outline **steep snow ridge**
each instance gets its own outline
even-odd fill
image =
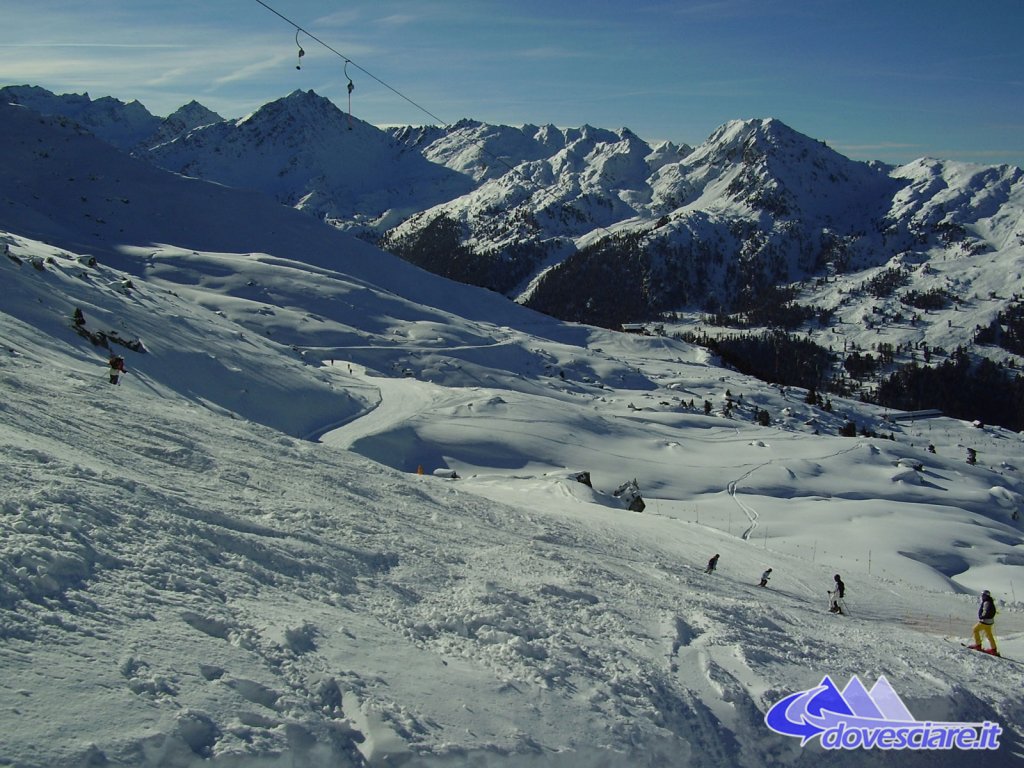
[[[269,339],[273,324],[247,332],[213,312],[194,314],[179,294],[102,265],[86,266],[87,256],[43,248],[35,241],[15,237],[9,246],[14,254],[48,253],[47,262],[34,271],[5,258],[0,263],[4,284],[33,299],[12,309],[7,316],[68,342],[77,340],[71,318],[77,308],[84,314],[84,331],[114,339],[108,350],[126,357],[131,386],[139,386],[165,397],[179,397],[221,412],[268,425],[287,434],[302,436],[327,422],[353,416],[366,408],[363,402],[336,388],[334,381],[311,370],[297,354],[279,354],[280,344]],[[106,385],[103,368],[108,348],[82,345],[75,356],[74,387],[95,390]],[[286,414],[280,412],[278,402],[295,397],[296,407]],[[181,381],[174,373],[188,370],[189,376]],[[159,259],[160,252],[149,254]]]
[[[988,242],[990,247],[1000,249],[1018,244],[1014,239],[1024,235],[1019,217],[1024,194],[1024,170],[1010,166],[992,167],[927,159],[921,159],[893,171],[894,177],[908,180],[909,185],[894,198],[890,219],[908,219],[922,228],[946,227],[949,237],[963,238],[953,229],[958,227]]]
[[[685,159],[687,165],[695,167],[718,167],[739,162],[742,158],[744,144],[765,120],[733,120],[727,122],[718,128],[702,143],[695,148]]]
[[[21,105],[46,116],[62,116],[73,120],[103,140],[125,151],[142,151],[151,146],[171,140],[194,128],[222,120],[220,116],[195,101],[183,106],[165,119],[154,116],[137,101],[126,103],[108,96],[94,100],[87,94],[66,94],[58,96],[45,89],[33,86],[9,86],[0,89],[0,103]]]
[[[613,143],[597,145],[586,158],[588,169],[583,173],[581,185],[584,190],[596,190],[602,192],[618,190],[619,197],[630,206],[632,210],[636,210],[650,199],[649,189],[644,189],[634,192],[632,188],[638,178],[644,178],[651,173],[650,163],[651,151],[650,146],[628,131],[624,131],[620,139]]]
[[[685,144],[680,145],[670,141],[662,141],[652,145],[649,160],[649,166],[652,172],[660,168],[668,163],[677,161],[682,159],[692,152],[693,148]]]
[[[414,216],[389,233],[392,238],[408,237],[441,214],[457,220],[464,230],[466,243],[481,250],[513,245],[525,239],[575,237],[633,216],[650,200],[651,190],[644,180],[658,168],[676,157],[677,153],[669,150],[653,154],[650,146],[625,129],[618,133],[586,126],[558,131],[549,125],[536,131],[543,140],[536,145],[538,159],[507,166],[503,175],[488,180],[463,198],[440,204],[424,214]],[[496,138],[490,143],[490,154],[512,157],[520,134],[505,131],[498,137],[514,137],[506,150]]]

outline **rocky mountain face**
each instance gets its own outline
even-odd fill
[[[194,102],[161,121],[139,104],[82,96],[55,96],[42,89],[21,86],[1,89],[0,98],[77,121],[111,143],[175,172],[262,192],[287,205],[303,209],[438,274],[491,289],[556,317],[610,327],[626,322],[679,320],[686,326],[713,323],[799,330],[829,348],[882,343],[908,346],[933,343],[927,328],[941,324],[972,345],[981,329],[998,340],[1016,300],[1024,265],[1024,171],[1014,166],[980,166],[925,158],[900,167],[854,161],[774,119],[734,121],[723,125],[697,147],[645,141],[627,129],[494,126],[467,119],[446,127],[375,128],[312,92],[297,91],[240,119],[224,120]]]
[[[485,176],[473,193],[416,214],[384,237],[384,246],[434,271],[502,291],[533,307],[562,318],[610,326],[629,321],[649,320],[679,309],[743,313],[780,299],[779,286],[883,267],[893,259],[920,262],[939,254],[959,254],[998,250],[1024,237],[1019,204],[1022,174],[1018,167],[981,167],[926,159],[900,168],[853,161],[774,119],[728,122],[695,149],[649,145],[625,130],[617,134],[584,129],[545,159],[530,158],[499,176]],[[464,158],[451,150],[451,136],[436,138],[421,151],[446,162]]]
[[[653,148],[626,129],[616,132],[585,126],[578,129],[559,129],[552,126],[514,128],[463,121],[442,134],[402,129],[394,133],[409,146],[415,146],[425,157],[472,176],[477,188],[462,197],[419,212],[385,234],[382,246],[425,268],[460,281],[470,282],[517,297],[540,270],[576,251],[574,239],[632,216],[653,194],[645,180],[663,166],[684,156],[690,149],[666,143]]]

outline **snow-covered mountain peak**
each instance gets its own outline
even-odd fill
[[[706,141],[694,149],[687,159],[687,166],[757,166],[767,173],[783,173],[794,166],[811,165],[819,170],[845,173],[847,168],[865,165],[842,156],[823,143],[800,133],[776,118],[734,120],[722,125],[711,134]]]
[[[725,161],[735,162],[741,159],[740,151],[743,146],[767,121],[763,119],[737,119],[726,122],[713,131],[695,150],[694,162],[708,155],[713,158],[710,162]]]
[[[582,153],[584,146],[588,150],[584,157],[587,168],[581,173],[581,180],[585,188],[605,191],[623,188],[635,189],[638,181],[646,179],[652,171],[651,164],[652,154],[650,145],[628,130],[615,134],[601,133],[599,139],[595,136],[580,139],[570,147],[570,151]],[[667,159],[662,156],[653,159]]]
[[[846,158],[823,143],[810,138],[775,118],[732,121],[723,125],[681,162],[685,169],[680,175],[692,201],[695,191],[704,194],[710,184],[722,179],[723,185],[713,187],[713,198],[737,203],[772,216],[831,225],[849,208],[861,209],[872,200],[883,199],[899,186],[878,167]]]
[[[574,128],[569,128],[565,130],[567,141],[571,143],[576,141],[597,142],[609,142],[617,140],[619,137],[615,131],[609,129],[599,128],[586,123]]]
[[[236,128],[243,128],[255,135],[260,132],[276,134],[278,141],[286,145],[301,146],[304,141],[316,134],[331,135],[349,127],[346,114],[332,102],[312,91],[296,90],[286,96],[268,103],[233,123]]]
[[[670,158],[674,161],[680,160],[693,152],[693,147],[685,144],[680,144],[670,141],[662,141],[651,144],[651,158]]]
[[[536,138],[536,129],[532,126],[515,127],[489,124],[474,120],[463,119],[435,133],[419,133],[418,140],[423,156],[431,161],[473,178],[476,182],[499,177],[521,162],[540,159],[549,153],[545,143]]]
[[[417,153],[400,152],[391,135],[345,112],[313,91],[297,91],[267,104],[243,118],[204,126],[153,149],[149,158],[166,169],[230,185],[260,190],[285,204],[298,207],[320,217],[345,219],[347,223],[375,218],[394,208],[406,209],[413,200],[447,199],[466,190],[469,182],[461,175],[434,164]],[[396,177],[404,180],[404,184],[394,184]]]
[[[544,125],[536,126],[530,125],[524,126],[524,131],[531,132],[537,141],[542,145],[554,151],[564,146],[565,142],[565,133],[553,124],[549,123]]]
[[[318,94],[311,89],[307,90],[297,89],[283,97],[267,103],[256,112],[257,115],[264,114],[286,113],[296,118],[311,116],[315,118],[326,117],[334,119],[345,114],[331,100]]]
[[[147,150],[177,138],[196,128],[223,121],[221,116],[194,100],[180,108],[166,118],[158,128],[156,132],[144,141],[143,148]]]
[[[223,120],[224,118],[195,100],[193,100],[179,108],[174,112],[168,116],[168,120],[177,120],[183,123],[192,125],[193,127]]]
[[[19,104],[43,115],[57,115],[73,120],[103,140],[122,150],[143,152],[152,147],[172,140],[194,128],[224,119],[194,100],[180,108],[164,119],[154,116],[136,99],[126,103],[110,96],[92,100],[88,94],[56,94],[37,86],[10,86],[0,89],[0,103]]]

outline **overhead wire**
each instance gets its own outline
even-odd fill
[[[349,123],[351,129],[351,94],[354,86],[347,69],[350,65],[413,106],[444,127],[451,124],[436,115],[431,111],[361,66],[309,31],[280,12],[263,0],[254,1],[294,28],[296,32],[296,45],[298,45],[298,34],[302,33],[344,61],[345,65],[344,73],[348,81],[347,89],[349,97]],[[494,154],[480,141],[472,141],[480,150],[494,161],[517,175],[525,182],[554,202],[561,202],[554,194],[527,177],[517,168],[501,157]],[[612,232],[602,225],[595,226],[613,237]],[[299,59],[306,54],[299,45]]]
[[[368,77],[375,81],[432,118],[443,125],[448,125],[445,121],[392,86],[371,73],[318,37],[278,11],[263,0],[254,0],[259,4],[296,29],[297,33],[301,32],[343,60],[346,64],[350,64]]]

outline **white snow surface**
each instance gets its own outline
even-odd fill
[[[57,120],[5,106],[0,121],[0,295],[0,766],[232,766],[590,766],[1013,765],[1024,757],[1024,616],[1015,589],[1023,589],[1021,435],[942,418],[889,424],[878,407],[838,400],[833,414],[805,404],[804,393],[771,386],[715,366],[703,351],[681,343],[556,323],[489,294],[428,275],[308,217],[255,195],[172,176],[135,161]],[[919,720],[998,721],[1005,730],[998,754],[828,752],[769,731],[763,717],[775,701],[818,684],[825,674],[842,683],[857,674],[869,688],[883,674]],[[1000,660],[963,650],[983,587],[997,596]],[[106,351],[74,331],[73,309],[82,309],[87,333],[105,333],[129,369],[118,387],[107,383]],[[829,615],[826,592],[836,572],[846,580],[848,616]],[[643,494],[645,511],[627,511],[611,491],[634,478]],[[840,438],[835,431],[849,417],[895,438]],[[770,411],[771,426],[757,426],[753,406]],[[768,590],[754,586],[767,566],[774,569]],[[711,576],[702,567],[715,552],[722,558]]]

